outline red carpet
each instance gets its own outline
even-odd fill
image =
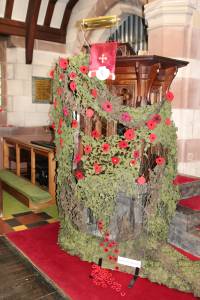
[[[200,180],[200,178],[187,176],[183,175],[177,175],[173,182],[175,185],[178,185],[191,182],[193,181],[197,181]]]
[[[179,252],[185,256],[189,258],[189,260],[195,261],[199,261],[200,259],[200,257],[197,257],[185,251],[184,250],[173,245],[170,245],[174,248]]]
[[[195,197],[186,198],[188,199],[183,199],[179,201],[179,205],[186,207],[187,207],[193,210],[200,211],[200,196],[193,196]]]
[[[122,296],[115,290],[111,289],[110,287],[104,288],[94,285],[89,277],[91,270],[91,264],[86,262],[80,261],[79,257],[72,256],[61,250],[57,244],[57,238],[59,225],[58,223],[54,223],[48,225],[18,232],[12,232],[7,235],[8,239],[19,249],[42,271],[52,280],[73,300],[109,300],[113,299],[158,300],[167,300],[171,299],[182,300],[188,300],[197,299],[191,294],[183,293],[151,282],[146,279],[139,278],[132,289],[126,288],[132,275],[114,271],[113,275],[116,281],[122,285],[122,288],[126,295]]]

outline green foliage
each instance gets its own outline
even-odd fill
[[[61,224],[61,228],[59,236],[59,242],[62,247],[74,255],[80,256],[83,260],[98,261],[99,256],[105,257],[105,267],[112,267],[105,254],[98,246],[103,236],[91,236],[81,229],[81,215],[84,209],[89,208],[96,220],[103,220],[107,229],[114,212],[117,194],[122,191],[132,197],[138,195],[138,191],[144,186],[138,181],[142,176],[145,181],[149,192],[146,201],[143,232],[137,239],[119,243],[121,254],[128,257],[137,258],[143,261],[142,275],[154,281],[185,291],[193,291],[200,296],[200,289],[195,286],[195,280],[192,268],[199,271],[199,264],[189,262],[166,245],[169,223],[175,212],[177,201],[179,197],[178,190],[172,183],[176,175],[176,129],[173,123],[169,121],[171,116],[171,104],[164,99],[161,103],[138,108],[119,106],[120,99],[109,92],[105,84],[95,78],[89,78],[87,74],[88,57],[81,54],[66,60],[60,59],[54,70],[54,103],[50,115],[52,123],[55,129],[56,157],[58,163],[57,178],[57,199]],[[118,135],[94,137],[86,134],[81,130],[79,121],[73,127],[73,120],[79,119],[81,115],[87,114],[87,109],[92,109],[94,113],[94,118],[99,117],[112,122],[119,123],[132,130],[133,135],[129,139],[122,133]],[[89,146],[89,152],[85,151],[80,158],[79,143],[80,138],[84,149]],[[107,111],[101,107],[107,99],[111,105],[111,111]],[[152,129],[147,123],[157,117]],[[105,144],[109,145],[109,151],[102,148]],[[164,159],[160,164],[156,162],[156,158]],[[77,181],[77,169],[82,173]],[[118,159],[117,163],[113,163],[113,157]],[[81,66],[86,66],[86,71],[81,70]],[[122,117],[125,112],[128,119]],[[92,89],[96,91],[97,95],[93,94]],[[153,150],[154,155],[148,155]],[[126,143],[122,147],[120,142]],[[70,86],[73,81],[74,87]],[[148,170],[148,177],[145,177]]]

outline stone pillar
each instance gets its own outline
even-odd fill
[[[178,157],[179,163],[178,168],[179,172],[196,176],[200,176],[200,87],[200,29],[200,1],[196,0],[154,0],[145,6],[145,16],[148,24],[149,42],[149,54],[155,54],[185,60],[190,62],[188,66],[179,70],[177,75],[172,84],[171,89],[174,93],[175,97],[173,104],[173,118],[178,128]]]

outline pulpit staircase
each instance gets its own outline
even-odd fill
[[[180,201],[178,203],[175,215],[170,225],[169,234],[169,243],[188,252],[196,257],[200,257],[200,178],[195,177],[191,177],[178,175],[175,180],[174,184],[178,185],[181,197]]]

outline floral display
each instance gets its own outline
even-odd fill
[[[120,105],[121,99],[109,91],[105,83],[94,77],[90,78],[88,74],[88,57],[82,54],[67,59],[61,57],[51,73],[54,82],[53,94],[54,98],[50,118],[55,134],[57,169],[57,198],[61,227],[59,234],[59,243],[61,247],[74,255],[78,255],[81,259],[97,263],[100,255],[103,259],[104,267],[113,268],[118,251],[124,256],[142,261],[141,276],[147,277],[154,281],[185,291],[192,291],[200,296],[200,290],[196,282],[195,272],[199,270],[199,264],[194,262],[188,262],[171,247],[167,243],[168,230],[170,222],[174,214],[179,196],[178,189],[173,183],[176,173],[177,156],[176,137],[176,129],[171,118],[171,103],[174,95],[169,90],[161,102],[146,106],[136,108]],[[102,233],[103,227],[108,233],[111,220],[115,212],[117,195],[122,192],[131,197],[136,199],[141,191],[145,194],[145,201],[141,200],[141,206],[143,210],[143,221],[141,233],[134,239],[119,240],[116,248],[110,237]],[[121,125],[122,131],[117,130],[112,134],[106,135],[98,125],[99,120],[106,120],[108,125],[110,121],[116,126]],[[85,217],[86,211],[96,228],[96,235],[88,233],[90,223],[87,224]],[[93,273],[97,283],[99,269],[95,267]],[[111,249],[116,249],[117,253],[111,253]],[[128,269],[120,269],[124,271],[133,272]],[[170,276],[173,268],[173,280]]]

